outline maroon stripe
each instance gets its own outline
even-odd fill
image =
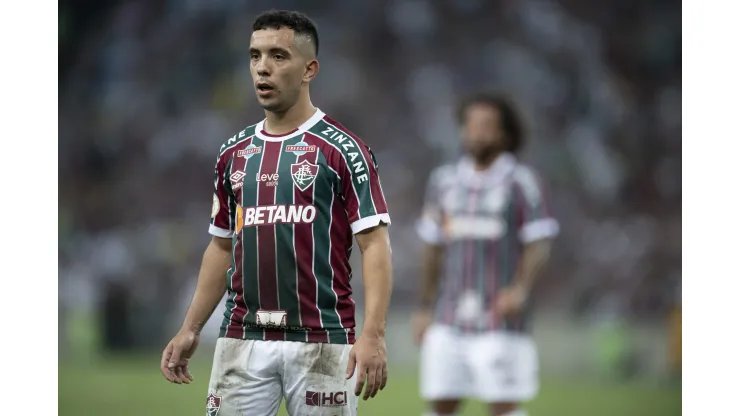
[[[497,241],[489,240],[485,242],[487,246],[485,251],[489,257],[486,265],[487,269],[484,273],[489,285],[487,292],[488,300],[490,303],[490,307],[485,309],[489,315],[486,321],[486,330],[495,330],[498,325],[498,316],[493,315],[498,287],[497,282],[498,274],[497,269],[498,263],[497,259],[499,246]]]
[[[275,310],[279,309],[275,246],[276,241],[274,224],[258,225],[257,231],[258,245],[258,271],[260,308],[267,310]],[[277,173],[278,163],[282,146],[281,142],[266,142],[264,143],[262,163],[259,172],[260,176],[264,174],[271,175]],[[271,182],[258,182],[258,206],[274,205],[276,187],[266,185]],[[284,335],[282,331],[265,330],[265,340],[284,340]]]
[[[241,237],[240,235],[233,247],[234,252],[236,269],[233,274],[231,280],[231,286],[236,295],[234,299],[235,304],[231,311],[230,321],[227,327],[226,334],[226,338],[242,338],[244,329],[242,325],[244,318],[247,314],[247,310],[243,295],[242,264],[242,250]]]
[[[347,328],[351,328],[351,334],[354,338],[355,312],[355,305],[351,298],[352,292],[349,278],[350,272],[349,258],[348,253],[352,246],[352,234],[346,213],[339,198],[335,197],[331,208],[332,224],[330,233],[332,249],[330,255],[330,262],[333,272],[333,287],[337,297],[337,311],[342,327]]]
[[[313,253],[314,241],[312,224],[298,222],[294,226],[294,233],[296,256],[296,268],[298,275],[297,288],[299,299],[299,306],[302,325],[312,329],[308,334],[308,342],[328,342],[328,335],[322,331],[315,331],[322,327],[319,309],[317,303],[317,284],[313,268],[314,257]],[[301,191],[298,187],[294,187],[294,200],[296,205],[313,205],[314,184],[311,184],[305,191]],[[296,164],[306,160],[312,163],[317,163],[318,155],[318,147],[313,151],[296,157]],[[303,140],[309,144],[314,144],[308,142],[306,133]]]
[[[466,241],[464,243],[464,253],[465,258],[464,263],[464,278],[465,282],[464,286],[464,290],[472,291],[477,293],[476,276],[476,240],[466,237]],[[482,185],[476,185],[469,190],[468,201],[468,215],[473,217],[478,209],[477,205],[482,189]],[[464,331],[470,331],[474,330],[473,323],[468,322],[463,324]]]
[[[229,325],[227,326],[226,337],[235,338],[243,338],[244,330],[243,326],[244,320],[248,313],[248,309],[244,301],[243,274],[243,261],[242,236],[238,234],[233,250],[235,270],[231,280],[231,285],[233,290],[236,294]],[[248,159],[243,157],[233,157],[231,170],[226,177],[226,181],[234,171],[239,170],[245,173]],[[234,156],[238,149],[246,148],[253,141],[253,137],[251,137],[229,150],[230,157]],[[234,193],[236,205],[241,205],[241,189],[237,189]],[[234,230],[236,230],[237,215],[234,212]]]

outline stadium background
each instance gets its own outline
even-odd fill
[[[313,103],[360,134],[376,153],[393,221],[395,284],[387,336],[391,377],[388,389],[371,402],[361,404],[361,414],[416,415],[423,409],[416,390],[416,351],[407,325],[418,281],[419,242],[412,231],[426,175],[432,167],[460,155],[452,109],[458,95],[481,88],[503,89],[516,99],[528,120],[530,139],[522,158],[538,167],[551,185],[554,204],[563,229],[551,264],[536,291],[535,335],[541,351],[543,390],[530,407],[533,415],[680,415],[681,149],[681,2],[665,0],[438,0],[325,1],[141,0],[120,2],[61,1],[59,23],[60,70],[59,223],[59,407],[61,415],[202,414],[217,319],[209,324],[194,362],[196,383],[188,387],[169,385],[158,373],[159,352],[178,327],[191,295],[207,235],[212,167],[219,145],[234,132],[263,116],[253,96],[247,51],[252,21],[257,12],[273,7],[302,10],[319,24],[321,73],[312,88]],[[355,257],[355,297],[362,312],[362,277]],[[470,404],[464,415],[482,415],[483,406]]]

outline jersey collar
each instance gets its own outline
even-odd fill
[[[265,121],[264,119],[257,124],[255,128],[255,135],[262,140],[269,142],[281,142],[303,134],[317,123],[324,118],[325,114],[321,110],[317,108],[313,116],[310,118],[295,130],[287,134],[278,136],[268,135],[264,135],[263,130]]]
[[[482,181],[486,181],[497,182],[502,180],[512,173],[517,163],[516,157],[512,153],[504,152],[498,156],[490,166],[485,171],[476,171],[473,161],[470,157],[463,157],[458,164],[458,171],[461,178],[467,181],[475,182]]]

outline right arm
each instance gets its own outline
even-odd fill
[[[232,244],[231,239],[213,236],[204,254],[194,295],[186,315],[180,332],[190,332],[199,334],[221,300],[226,290],[226,280],[225,275],[229,268]]]
[[[215,167],[213,201],[209,233],[213,236],[204,253],[195,292],[181,328],[164,350],[160,366],[163,374],[171,383],[189,383],[193,379],[188,370],[188,363],[198,345],[201,331],[222,298],[226,290],[226,274],[231,264],[230,260],[236,217],[232,208],[235,204],[234,195],[228,181],[226,156],[220,153]]]

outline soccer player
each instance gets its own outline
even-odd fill
[[[488,403],[491,415],[521,416],[526,414],[519,404],[534,397],[538,389],[538,364],[535,346],[526,331],[528,297],[535,279],[548,258],[552,239],[558,232],[558,224],[552,216],[541,179],[531,168],[519,162],[514,154],[520,149],[523,139],[522,127],[514,108],[507,100],[492,94],[479,94],[463,101],[458,113],[466,155],[454,164],[436,168],[429,178],[425,203],[418,230],[425,244],[420,306],[412,318],[416,340],[421,346],[421,396],[429,402],[430,415],[455,415],[461,399],[473,397]]]
[[[359,396],[374,397],[387,381],[385,330],[387,309],[391,292],[391,253],[387,227],[390,221],[373,153],[356,135],[312,105],[309,93],[310,82],[317,76],[319,40],[316,27],[309,18],[298,12],[268,11],[255,18],[250,44],[251,72],[258,102],[266,112],[263,120],[238,132],[221,146],[215,166],[213,202],[210,225],[212,239],[204,255],[195,293],[181,329],[164,350],[160,370],[173,383],[190,383],[188,362],[197,347],[202,327],[227,291],[223,321],[216,347],[206,403],[207,414],[220,416],[251,415],[266,416],[275,415],[284,396],[290,415],[355,415]],[[354,236],[361,251],[366,298],[365,323],[360,337],[355,341],[355,304],[352,298],[350,256]]]

